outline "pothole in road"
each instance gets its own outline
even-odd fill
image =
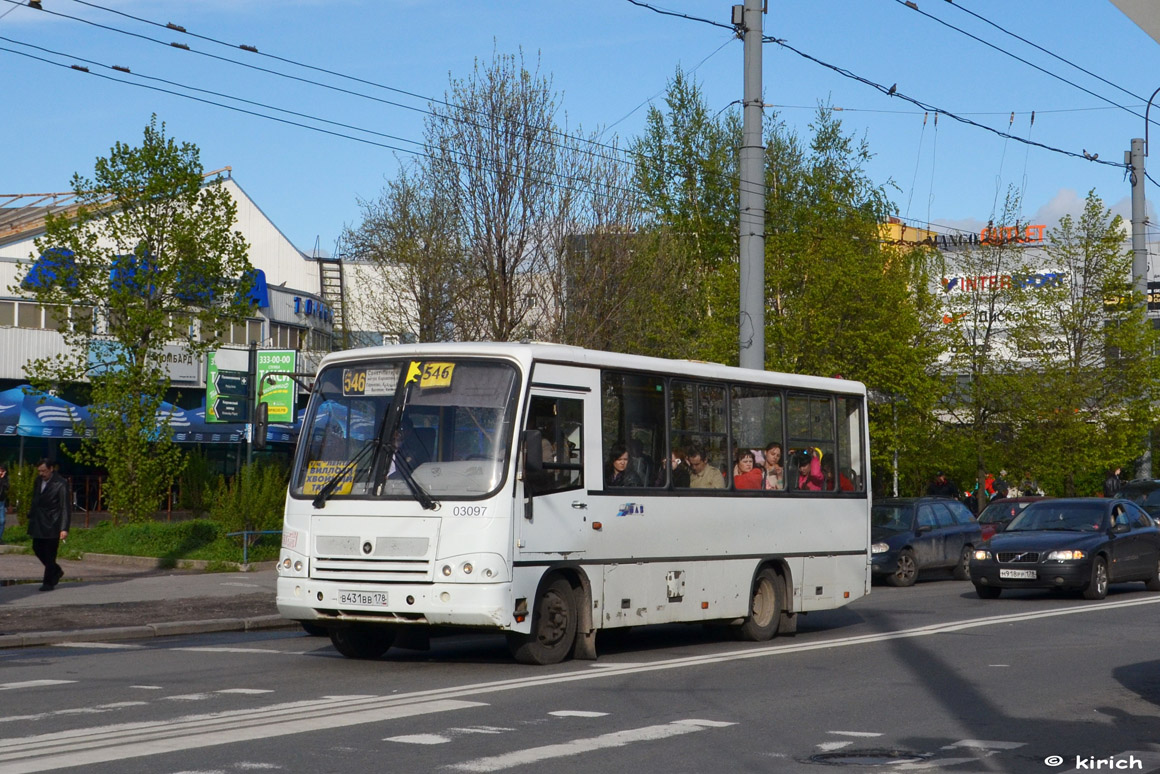
[[[808,762],[834,766],[882,766],[921,762],[931,759],[933,755],[893,749],[872,749],[868,750],[847,750],[839,752],[820,753],[809,757]]]

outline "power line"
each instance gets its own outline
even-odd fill
[[[956,31],[988,47],[1073,87],[1111,105],[1124,110],[1142,119],[1144,116],[1103,96],[1033,63],[960,28],[919,9],[916,3],[907,4],[906,0],[894,0],[899,4],[912,10],[931,20]]]

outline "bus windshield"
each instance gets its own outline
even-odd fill
[[[461,499],[481,496],[495,491],[502,482],[510,448],[518,381],[516,368],[504,362],[439,358],[438,362],[408,359],[336,364],[319,373],[305,420],[290,492],[293,497],[314,498],[337,476],[339,480],[330,487],[329,498],[412,498],[415,492],[404,476],[408,472],[423,490],[436,498]]]

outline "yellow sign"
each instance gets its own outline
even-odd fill
[[[451,387],[451,382],[454,369],[454,364],[448,363],[425,363],[422,369],[422,376],[420,384],[421,389],[440,388],[447,388]]]
[[[366,373],[365,369],[343,369],[343,395],[363,395],[366,385]]]
[[[332,462],[317,460],[313,460],[308,463],[305,479],[303,483],[303,495],[317,495],[325,485],[338,474],[341,469],[345,466],[347,462]],[[349,494],[353,486],[355,467],[352,466],[344,475],[332,493],[342,495]]]

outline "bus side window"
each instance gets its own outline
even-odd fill
[[[540,430],[543,462],[543,470],[530,474],[525,485],[531,495],[539,495],[583,487],[582,445],[583,441],[583,401],[577,399],[555,398],[544,396],[532,396],[527,428]]]

